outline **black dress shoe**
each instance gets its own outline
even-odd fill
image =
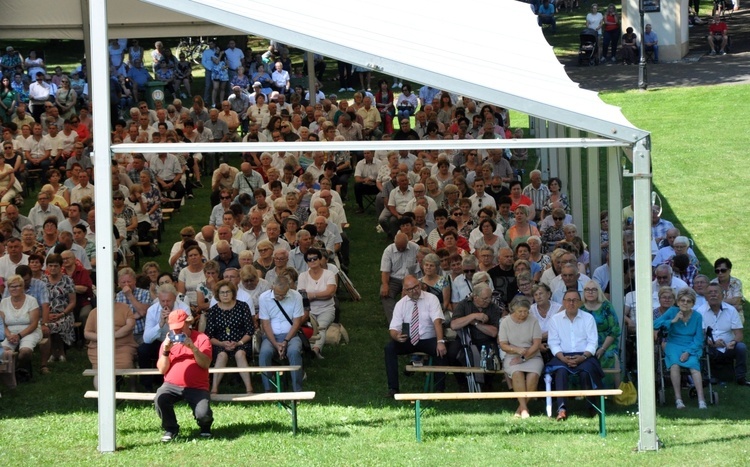
[[[385,396],[386,398],[393,399],[395,394],[399,393],[399,391],[395,389],[388,389],[388,390]]]
[[[741,386],[750,386],[750,382],[749,382],[744,378],[741,378],[737,379],[737,384]]]

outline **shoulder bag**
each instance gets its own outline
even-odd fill
[[[302,346],[303,351],[307,353],[312,353],[312,348],[309,340],[302,330],[298,329],[296,336],[301,340]],[[293,321],[286,312],[278,300],[274,299],[275,302],[282,313],[293,327]]]

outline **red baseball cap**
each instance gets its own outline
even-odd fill
[[[192,322],[192,317],[185,310],[179,309],[171,312],[168,319],[169,327],[172,331],[181,330],[183,327],[185,322]]]

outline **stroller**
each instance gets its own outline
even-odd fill
[[[597,31],[590,28],[585,28],[580,34],[580,42],[578,60],[578,66],[589,65],[598,65],[598,54],[599,40]]]

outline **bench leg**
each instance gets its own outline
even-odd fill
[[[421,409],[420,400],[415,400],[415,422],[416,440],[419,444],[422,441],[421,436]]]
[[[606,437],[606,425],[605,402],[605,397],[600,395],[600,408],[599,412],[600,432],[600,437]]]
[[[297,400],[292,400],[291,403],[292,429],[293,435],[296,435],[298,426],[297,413]]]

